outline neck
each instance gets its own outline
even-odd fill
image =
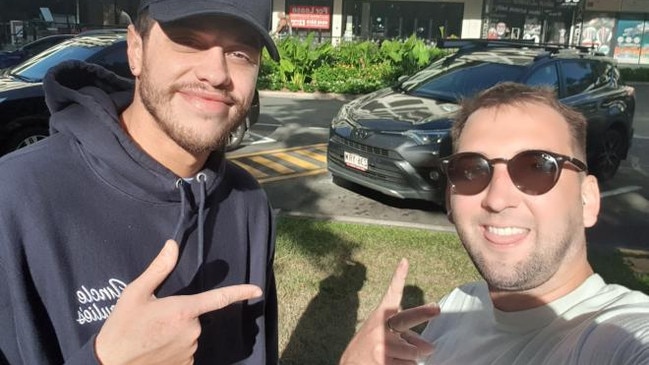
[[[167,168],[178,176],[186,178],[194,176],[204,165],[210,153],[198,154],[193,154],[181,147],[164,132],[154,118],[146,109],[138,98],[136,97],[131,105],[124,110],[120,117],[120,124],[125,131],[140,148],[155,160]]]
[[[593,270],[587,260],[584,251],[584,257],[578,260],[568,261],[569,265],[565,265],[561,268],[548,280],[544,283],[530,290],[518,291],[504,291],[493,288],[490,288],[490,295],[495,308],[507,312],[521,311],[538,307],[548,304],[567,295],[583,284],[585,280],[593,274]]]

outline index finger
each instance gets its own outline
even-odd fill
[[[387,309],[392,309],[397,310],[400,306],[406,279],[408,271],[408,262],[406,258],[402,258],[397,267],[393,275],[389,286],[381,302],[381,306]]]
[[[389,319],[391,328],[395,331],[400,332],[405,332],[411,328],[428,321],[440,313],[440,307],[436,304],[429,304],[407,309],[399,312],[395,314]]]
[[[258,286],[249,284],[239,284],[210,290],[205,292],[186,296],[184,300],[190,308],[189,313],[192,313],[194,317],[216,310],[223,308],[235,302],[256,298],[262,296],[262,290]]]

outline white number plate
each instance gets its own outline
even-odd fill
[[[363,171],[368,171],[368,159],[357,154],[348,152],[344,152],[344,161],[347,166]]]

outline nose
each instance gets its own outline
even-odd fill
[[[195,74],[198,80],[206,83],[215,88],[227,88],[231,83],[231,77],[224,50],[220,47],[212,47],[202,51],[200,57],[199,61],[195,67]]]
[[[499,212],[505,209],[517,206],[520,202],[522,192],[519,191],[509,175],[505,164],[496,164],[493,169],[492,180],[485,190],[482,202],[483,208],[493,212]]]

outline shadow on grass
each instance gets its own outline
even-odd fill
[[[633,290],[637,290],[649,294],[649,278],[646,280],[640,280],[638,271],[634,269],[630,261],[637,256],[632,253],[623,252],[618,249],[599,246],[589,246],[588,251],[588,258],[595,272],[601,275],[607,283],[623,285]]]
[[[359,243],[347,241],[330,232],[318,221],[293,218],[289,220],[281,220],[277,222],[285,227],[282,231],[291,236],[286,238],[292,245],[291,249],[297,250],[310,261],[313,266],[331,274],[320,282],[318,293],[307,306],[281,355],[280,363],[284,365],[313,364],[334,364],[338,362],[343,351],[355,333],[359,303],[359,292],[365,283],[367,270],[364,265],[353,260],[353,254]],[[314,242],[313,237],[318,237],[316,244],[308,244]]]
[[[281,357],[282,364],[336,364],[345,348],[355,333],[359,303],[358,293],[363,286],[366,276],[366,267],[358,262],[349,261],[342,266],[342,272],[331,275],[320,282],[319,292],[311,301],[299,321]]]

